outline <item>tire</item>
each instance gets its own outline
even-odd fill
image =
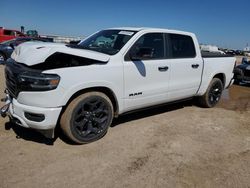
[[[79,96],[72,101],[70,103],[65,110],[62,115],[60,121],[61,128],[64,133],[69,139],[78,144],[84,144],[92,142],[97,140],[103,137],[107,133],[108,129],[112,122],[114,112],[112,103],[108,97],[104,94],[100,92],[89,92]]]
[[[239,85],[240,84],[240,80],[236,79],[235,78],[234,83],[235,85]]]
[[[234,83],[237,84],[238,84],[242,81],[244,74],[242,70],[238,68],[235,68],[234,71],[234,79],[235,79]]]
[[[221,97],[223,89],[223,85],[221,80],[217,78],[213,78],[210,84],[209,85],[207,90],[205,94],[199,98],[199,104],[203,107],[207,108],[211,108],[215,106],[219,101]]]
[[[2,53],[0,51],[0,61],[5,61],[6,60],[6,56]]]

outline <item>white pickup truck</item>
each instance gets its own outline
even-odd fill
[[[223,90],[231,85],[233,81],[233,71],[236,58],[217,54],[201,54],[196,36],[192,33],[174,30],[147,28],[115,28],[100,31],[95,33],[81,42],[77,45],[70,45],[50,43],[25,43],[17,47],[5,66],[6,90],[5,106],[1,109],[1,116],[8,115],[15,123],[21,126],[41,130],[50,130],[52,134],[57,124],[67,136],[76,143],[88,143],[99,139],[105,135],[114,118],[123,113],[155,105],[197,97],[203,107],[212,107],[218,103]]]

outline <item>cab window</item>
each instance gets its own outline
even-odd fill
[[[125,60],[129,60],[131,54],[133,54],[137,57],[144,60],[156,59],[160,59],[164,58],[164,38],[162,33],[149,33],[145,34],[138,39],[131,48],[125,58]]]
[[[193,40],[190,36],[177,34],[169,34],[170,45],[170,49],[172,53],[171,54],[171,58],[192,58],[196,56],[195,48]]]

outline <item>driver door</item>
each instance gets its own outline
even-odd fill
[[[168,100],[168,88],[170,76],[170,62],[166,58],[166,50],[164,50],[165,42],[164,33],[148,33],[141,36],[134,44],[127,53],[125,57],[124,64],[124,97],[125,95],[124,105],[126,110],[131,110],[139,108],[153,105],[158,104],[164,102]],[[130,59],[131,54],[133,54],[138,57]],[[150,54],[148,53],[150,48]]]

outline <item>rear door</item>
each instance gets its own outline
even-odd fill
[[[125,57],[124,64],[124,92],[125,100],[124,104],[126,110],[131,110],[156,104],[166,101],[168,98],[168,87],[170,74],[169,69],[170,69],[170,65],[169,61],[165,58],[166,56],[164,48],[165,48],[165,42],[163,33],[148,33],[141,36],[134,44],[128,52]],[[135,51],[140,48],[147,49],[151,47],[153,55],[149,58],[145,58],[141,60],[132,60],[128,57],[131,51]]]
[[[169,86],[169,98],[172,100],[177,100],[194,96],[198,90],[200,85],[202,72],[202,65],[203,63],[201,58],[197,55],[192,37],[187,35],[175,34],[167,34],[170,53],[171,68],[171,72]]]

